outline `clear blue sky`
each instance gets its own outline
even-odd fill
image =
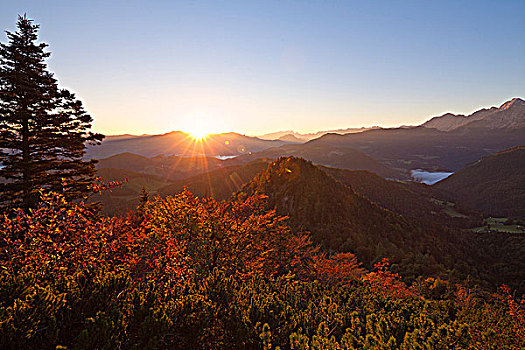
[[[511,97],[525,96],[525,1],[302,1],[51,1],[1,0],[0,28],[14,31],[17,15],[25,12],[41,26],[40,39],[50,44],[52,56],[48,63],[62,85],[76,92],[95,119],[95,129],[107,133],[156,133],[195,128],[195,124],[213,131],[235,131],[250,134],[258,134],[283,129],[294,129],[302,132],[334,128],[378,125],[389,126],[419,123],[435,115],[446,112],[469,113],[479,108],[500,104]]]

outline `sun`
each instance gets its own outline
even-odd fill
[[[189,134],[193,139],[198,140],[204,140],[209,134],[210,133],[204,130],[193,130],[195,131],[190,131]]]
[[[196,114],[189,115],[179,120],[177,126],[178,130],[180,130],[184,132],[195,141],[205,141],[208,136],[210,135],[221,132],[222,128],[220,119],[207,114],[201,113],[194,113]]]
[[[205,140],[212,132],[208,125],[206,125],[206,123],[201,122],[198,120],[196,121],[195,121],[185,129],[189,136],[195,140]]]

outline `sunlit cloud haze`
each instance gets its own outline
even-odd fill
[[[52,56],[48,63],[62,85],[76,92],[95,119],[94,128],[106,134],[132,133],[137,134],[188,130],[197,122],[213,132],[234,131],[249,134],[260,134],[276,130],[293,129],[300,132],[347,127],[413,125],[444,112],[469,113],[482,107],[497,105],[513,97],[525,95],[525,1],[442,1],[438,2],[400,1],[289,1],[174,2],[170,1],[2,1],[0,20],[2,29],[14,30],[17,14],[25,13],[41,25],[40,39],[50,44]]]

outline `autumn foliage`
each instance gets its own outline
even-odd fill
[[[266,209],[266,197],[261,195],[225,202],[199,198],[186,191],[175,196],[143,203],[140,213],[129,213],[126,217],[101,218],[92,206],[67,202],[61,194],[41,192],[41,202],[37,208],[27,211],[17,209],[3,215],[0,224],[0,344],[6,349],[35,348],[53,349],[58,347],[76,349],[115,348],[233,349],[239,348],[326,349],[347,349],[480,348],[523,349],[523,307],[505,290],[496,297],[486,293],[428,279],[411,286],[403,282],[401,276],[391,272],[387,260],[380,260],[373,271],[365,271],[352,253],[329,253],[312,244],[309,234],[291,229],[286,218]]]
[[[401,277],[396,273],[392,273],[389,268],[389,262],[387,258],[383,258],[382,260],[374,265],[375,272],[371,272],[364,276],[363,280],[370,285],[375,292],[384,296],[385,297],[394,297],[399,298],[412,297],[417,296],[415,292],[406,286],[406,284],[401,281]]]

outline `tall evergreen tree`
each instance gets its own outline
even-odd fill
[[[57,81],[47,67],[45,60],[51,55],[45,50],[48,44],[37,42],[37,34],[39,27],[24,15],[18,17],[16,33],[7,31],[8,44],[0,43],[0,160],[2,166],[0,170],[0,206],[21,205],[25,208],[30,208],[37,202],[39,188],[64,191],[67,198],[72,199],[79,198],[85,193],[95,174],[95,161],[83,161],[86,144],[98,144],[104,136],[89,131],[93,119],[84,110],[81,102],[68,90],[59,88]]]

